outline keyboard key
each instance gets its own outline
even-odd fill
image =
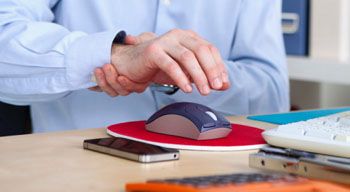
[[[350,127],[350,118],[348,117],[346,118],[342,117],[344,118],[340,118],[339,123],[345,126],[346,126]]]
[[[323,130],[308,130],[307,132],[306,130],[305,136],[309,136],[312,137],[325,139],[329,140],[333,140],[334,136],[334,135],[327,132]]]
[[[278,132],[284,133],[287,134],[291,134],[301,136],[305,134],[305,130],[300,127],[301,126],[295,127],[285,126],[281,126],[279,127],[278,128]]]
[[[336,135],[334,138],[335,141],[348,142],[350,142],[350,135]]]

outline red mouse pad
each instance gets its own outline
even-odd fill
[[[224,138],[215,139],[209,140],[196,140],[174,136],[161,134],[147,131],[145,128],[145,121],[136,121],[134,122],[129,122],[112,125],[107,128],[107,133],[115,137],[120,137],[164,147],[188,150],[213,151],[227,151],[244,150],[257,149],[262,147],[266,145],[266,143],[263,139],[261,135],[263,130],[256,128],[243,125],[231,124],[232,130],[228,136]]]

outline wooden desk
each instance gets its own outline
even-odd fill
[[[248,167],[248,154],[255,151],[225,152],[209,152],[181,151],[180,160],[150,164],[143,164],[98,153],[83,149],[82,144],[83,140],[93,138],[103,137],[107,136],[104,129],[90,129],[41,134],[6,137],[0,138],[0,191],[4,192],[17,191],[29,192],[54,191],[72,191],[76,192],[80,191],[84,192],[91,191],[123,191],[124,185],[127,182],[143,181],[149,179],[169,177],[175,177],[208,175],[224,173],[243,172],[255,172],[259,171]],[[274,125],[247,120],[243,117],[233,117],[229,119],[233,122],[241,123],[263,128],[267,128],[274,127]]]

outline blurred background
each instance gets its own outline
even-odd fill
[[[350,106],[350,11],[350,0],[283,0],[283,12],[282,21],[285,45],[288,58],[288,64],[291,87],[291,110],[298,110],[318,108],[329,108],[341,106]],[[0,102],[0,136],[31,133],[30,110],[28,106],[13,106]]]
[[[286,52],[288,56],[288,64],[291,87],[291,97],[292,109],[330,108],[340,106],[350,106],[350,45],[350,1],[346,0],[283,0],[283,16],[282,20]]]

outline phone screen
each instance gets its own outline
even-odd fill
[[[170,153],[178,152],[178,150],[165,148],[153,145],[139,142],[130,140],[123,138],[99,138],[101,139],[97,139],[85,140],[85,142],[114,149],[122,151],[136,154],[140,155],[144,154],[151,155],[159,154]]]

